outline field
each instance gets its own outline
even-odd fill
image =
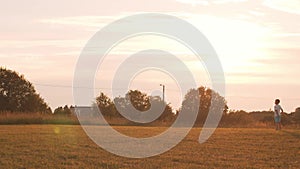
[[[134,159],[126,158],[114,155],[102,149],[92,142],[79,125],[0,125],[0,168],[110,168],[141,168],[145,169],[162,168],[263,168],[300,168],[300,130],[285,129],[281,131],[276,131],[272,129],[227,128],[220,128],[203,144],[198,143],[198,138],[201,128],[194,128],[182,142],[166,153],[153,157],[141,159]],[[137,137],[147,137],[150,135],[154,135],[166,129],[163,127],[121,127],[114,127],[119,131],[125,134]]]

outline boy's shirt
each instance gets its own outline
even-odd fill
[[[280,105],[275,105],[274,108],[274,116],[280,116],[280,112],[282,108],[281,107]]]

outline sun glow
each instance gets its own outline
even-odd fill
[[[233,73],[240,72],[248,72],[249,74],[253,73],[257,71],[262,71],[258,64],[258,63],[252,61],[263,58],[268,58],[267,52],[262,48],[265,47],[267,43],[267,39],[271,31],[266,27],[252,22],[252,23],[235,19],[226,19],[218,18],[213,16],[197,15],[191,15],[187,20],[198,27],[208,39],[216,50],[224,68],[225,74],[228,75],[226,81],[230,83],[239,83],[247,81],[248,77],[239,77],[229,76]]]

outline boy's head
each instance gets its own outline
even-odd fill
[[[276,99],[275,102],[276,105],[280,103],[280,100],[278,99]]]

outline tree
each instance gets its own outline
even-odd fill
[[[186,113],[184,118],[188,119],[192,116],[191,112],[198,112],[196,123],[197,126],[202,126],[204,123],[209,112],[210,110],[213,114],[214,113],[222,112],[223,114],[228,111],[228,107],[225,98],[221,96],[216,92],[208,88],[202,87],[197,88],[199,89],[190,89],[186,95],[182,103],[181,110],[180,108],[181,111]],[[215,103],[212,106],[211,103]]]
[[[131,90],[126,93],[125,97],[118,97],[114,99],[115,106],[117,107],[118,114],[122,114],[132,119],[138,119],[138,120],[146,122],[146,121],[150,123],[156,121],[171,121],[175,119],[175,115],[172,111],[172,107],[168,104],[164,103],[164,101],[158,96],[149,96],[145,93],[140,92],[142,91],[136,90]],[[153,121],[149,122],[150,119],[153,119]],[[153,117],[157,117],[156,119]]]
[[[52,111],[49,107],[45,102],[43,98],[41,98],[39,94],[37,94],[33,86],[30,82],[25,79],[23,75],[19,75],[17,72],[0,67],[0,111],[23,112],[38,112],[49,113]]]
[[[298,107],[297,109],[296,107],[294,114],[293,112],[294,116],[294,117],[297,122],[300,122],[300,107]]]
[[[137,90],[131,90],[126,94],[125,99],[128,99],[126,100],[130,101],[134,108],[140,111],[145,111],[149,109],[150,107],[150,103],[149,98],[146,93],[142,93],[141,91]]]
[[[96,99],[96,103],[103,116],[106,116],[110,118],[118,116],[118,114],[116,110],[115,106],[111,99],[102,92],[101,92],[99,96]]]
[[[161,100],[160,96],[152,96],[150,97],[151,109],[152,107],[154,111],[158,111],[155,113],[161,113],[157,120],[159,121],[166,122],[170,122],[175,120],[176,118],[175,114],[173,113],[171,105],[169,104],[164,103],[162,99]],[[161,112],[160,107],[162,106],[164,107],[163,112]]]
[[[53,114],[56,115],[71,115],[72,114],[71,110],[71,106],[69,109],[68,105],[63,106],[65,107],[59,107],[55,109]]]
[[[64,114],[64,110],[61,106],[59,107],[58,107],[55,109],[53,114],[56,115],[63,115]]]
[[[149,98],[146,93],[142,93],[141,91],[137,90],[131,90],[127,92],[124,98],[122,97],[118,97],[114,99],[114,102],[117,109],[118,113],[126,116],[127,118],[132,119],[140,119],[142,114],[140,113],[150,109],[150,102]]]

